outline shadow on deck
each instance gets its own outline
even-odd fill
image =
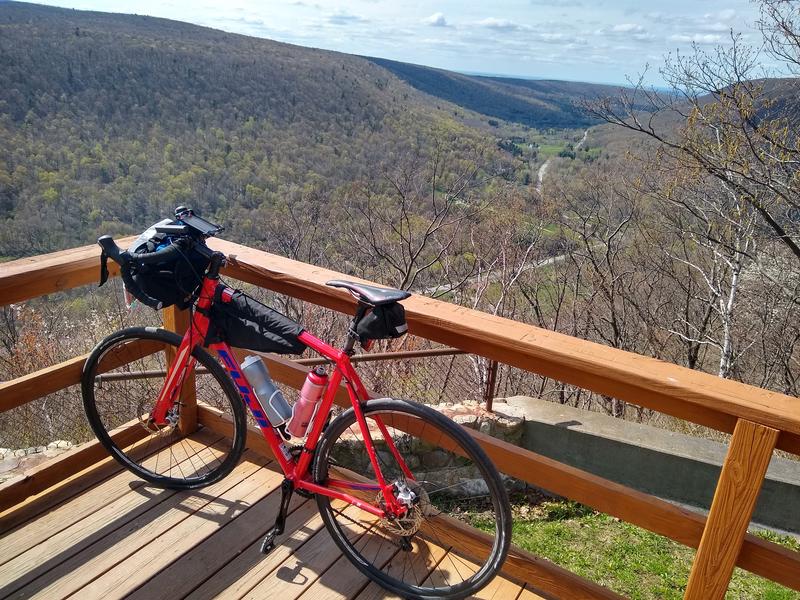
[[[314,501],[295,496],[285,533],[267,557],[258,552],[263,535],[273,521],[278,507],[282,474],[268,458],[249,450],[234,471],[223,480],[196,492],[178,492],[151,487],[109,459],[13,507],[0,517],[0,598],[132,598],[143,599],[172,598],[316,598],[388,598],[389,594],[365,578],[340,553],[323,525]],[[509,600],[542,598],[527,587],[506,578],[497,578],[477,597]]]

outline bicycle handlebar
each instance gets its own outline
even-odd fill
[[[139,254],[132,254],[127,251],[123,251],[114,241],[111,235],[103,235],[97,240],[104,253],[120,266],[120,274],[126,288],[138,299],[146,305],[156,310],[160,310],[163,306],[163,302],[152,297],[143,290],[133,278],[130,267],[133,262],[142,265],[152,264],[172,259],[177,255],[186,251],[177,245],[184,239],[192,241],[188,238],[181,238],[165,248],[151,253]]]

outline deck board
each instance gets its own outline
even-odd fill
[[[290,546],[282,547],[286,542],[279,538],[279,545],[268,558],[259,553],[259,547],[267,529],[272,525],[278,510],[280,499],[280,490],[274,490],[202,542],[196,545],[166,568],[160,571],[128,596],[128,600],[165,600],[184,597],[196,590],[195,597],[213,597],[225,589],[227,582],[237,581],[251,569],[266,567],[268,563],[280,564],[290,554]],[[301,527],[317,513],[315,504],[296,496],[290,508],[292,512],[287,520],[287,533]]]
[[[274,470],[263,468],[249,473],[246,477],[220,494],[209,494],[195,510],[190,502],[183,503],[181,509],[192,512],[178,523],[171,522],[169,527],[163,528],[147,543],[89,584],[81,588],[75,595],[81,598],[106,598],[116,594],[127,595],[145,582],[153,571],[161,570],[239,514],[261,499],[278,485],[282,477]],[[186,500],[194,500],[203,495],[196,492]]]
[[[150,500],[148,510],[131,520],[120,514],[120,526],[111,528],[99,540],[70,557],[56,555],[38,566],[32,582],[11,596],[15,598],[65,598],[122,561],[141,547],[176,525],[213,500],[219,495],[258,469],[259,465],[244,460],[227,478],[199,492],[175,492],[144,486],[136,487],[131,493],[141,494]],[[102,505],[102,498],[95,495],[93,506],[97,511]],[[0,590],[0,598],[6,595],[1,591],[9,586],[5,584]],[[74,501],[79,502],[83,500],[83,496]],[[1,582],[5,575],[0,575]]]
[[[305,593],[317,580],[323,574],[335,564],[341,555],[333,540],[325,529],[321,529],[308,539],[278,568],[273,570],[244,595],[240,597],[249,600],[254,600],[274,597],[283,600],[293,600]],[[356,511],[355,507],[350,507],[344,512]],[[348,531],[355,532],[354,526],[349,526]],[[237,597],[225,594],[224,598],[233,598]]]
[[[136,490],[145,486],[145,482],[126,470],[116,476],[99,484],[81,496],[79,500],[74,502],[65,502],[49,510],[28,524],[22,524],[3,536],[3,542],[0,546],[0,562],[5,576],[7,571],[13,571],[15,567],[9,563],[18,563],[31,553],[41,559],[41,551],[50,552],[55,545],[65,544],[64,548],[71,548],[70,543],[79,543],[85,534],[97,531],[116,520],[117,515],[127,515],[142,503],[142,494],[131,494]],[[188,444],[177,448],[175,454],[177,460],[187,460],[187,453],[197,448]],[[109,505],[118,505],[119,513],[108,512]],[[147,467],[151,462],[146,460],[144,463]],[[167,499],[164,494],[161,499]]]
[[[274,513],[268,516],[267,520],[258,531],[258,537],[241,554],[203,582],[186,597],[191,600],[207,600],[218,597],[229,599],[241,598],[266,577],[293,557],[294,552],[321,530],[323,525],[317,512],[315,503],[306,501],[289,515],[286,524],[286,533],[278,538],[276,548],[266,556],[260,554],[259,550],[263,536],[274,519]]]
[[[229,599],[378,600],[396,597],[367,579],[340,552],[324,526],[314,501],[294,495],[284,534],[278,538],[276,548],[265,557],[258,550],[264,535],[274,520],[279,504],[282,475],[270,459],[249,450],[234,471],[220,482],[197,491],[179,492],[155,488],[107,462],[71,480],[78,482],[71,495],[62,482],[54,486],[52,498],[43,493],[6,513],[6,524],[16,521],[0,539],[0,599],[101,599],[162,600],[184,598],[194,600]],[[450,555],[448,550],[424,541],[430,551],[410,564],[396,547],[378,536],[364,534],[364,527],[349,526],[366,554],[390,569],[413,571],[421,581]],[[476,597],[486,599],[540,599],[538,595],[509,580],[497,578]],[[181,459],[190,462],[194,446],[189,443],[174,449]],[[197,436],[202,445],[209,441],[205,434]],[[361,512],[354,506],[345,511]]]

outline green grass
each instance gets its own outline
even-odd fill
[[[565,144],[543,144],[539,146],[538,151],[539,155],[550,157],[556,156],[565,148]]]
[[[535,506],[517,505],[514,510],[513,543],[582,576],[633,599],[651,600],[677,600],[682,599],[695,551],[671,540],[573,502],[563,501],[545,501]],[[735,569],[726,598],[732,599],[785,600],[800,600],[800,594],[740,569]],[[798,540],[762,531],[761,536],[799,550]],[[473,520],[473,525],[480,527],[482,523],[479,516]]]

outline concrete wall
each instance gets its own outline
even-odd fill
[[[622,484],[670,500],[706,509],[710,506],[727,446],[713,441],[696,438],[644,425],[622,421],[603,415],[527,397],[514,397],[494,401],[494,411],[512,418],[525,418],[520,445],[540,454]],[[800,462],[773,457],[753,518],[757,523],[792,532],[800,532]]]

